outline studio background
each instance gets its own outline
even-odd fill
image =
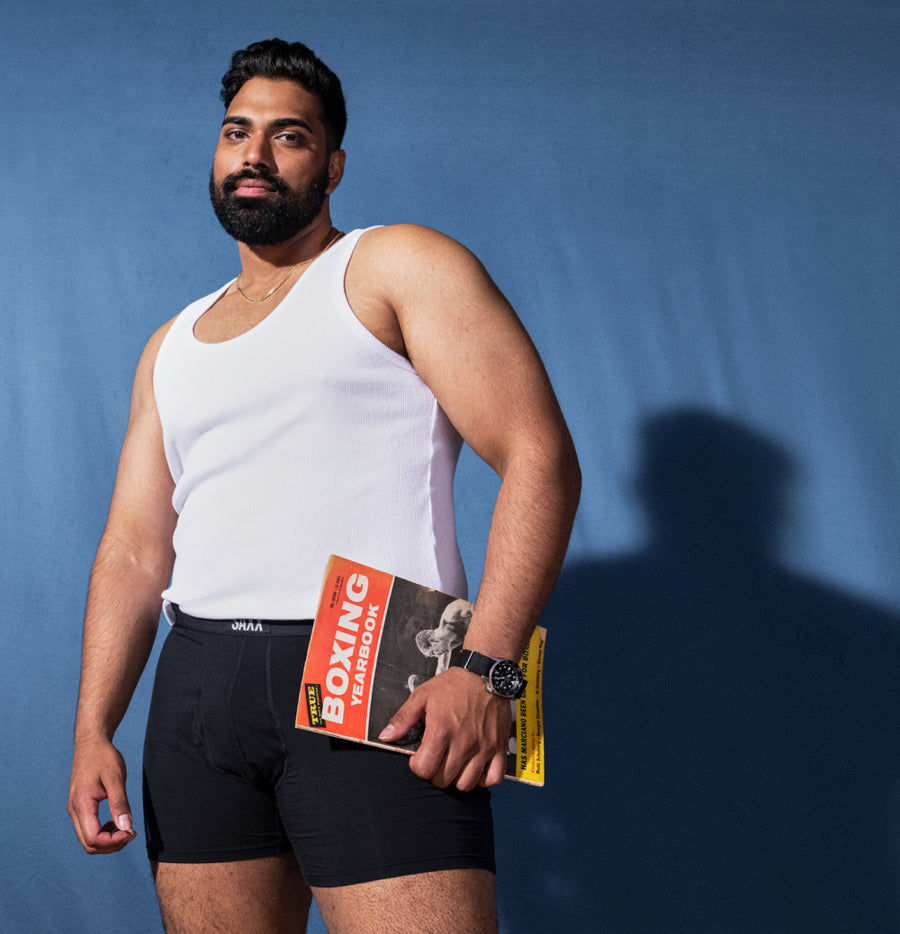
[[[341,76],[348,102],[347,173],[331,204],[340,229],[409,220],[439,228],[474,249],[519,312],[544,358],[579,449],[586,482],[567,564],[547,615],[547,787],[505,786],[496,793],[502,931],[887,932],[900,930],[900,395],[898,297],[898,6],[889,0],[629,0],[333,4],[121,2],[4,4],[0,13],[3,203],[0,213],[2,583],[0,771],[0,915],[5,931],[161,932],[141,839],[111,858],[83,855],[65,813],[84,598],[91,561],[104,524],[138,353],[155,327],[238,272],[237,253],[210,211],[205,188],[220,119],[219,80],[234,49],[273,35],[305,41]],[[476,592],[496,481],[468,452],[457,475],[458,521],[472,592]],[[140,826],[140,748],[150,680],[145,676],[117,739],[130,767],[129,795]]]

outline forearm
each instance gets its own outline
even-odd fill
[[[493,657],[520,658],[550,594],[563,560],[580,492],[580,472],[568,433],[562,430],[559,444],[534,456],[514,456],[503,466],[501,487],[493,514],[482,582],[464,644],[465,648]],[[413,772],[442,788],[453,783],[464,792],[478,784],[493,785],[504,780],[510,727],[510,706],[506,698],[486,692],[475,678],[458,668],[451,668],[417,688],[380,736],[387,742],[405,734],[419,719],[426,722],[424,741],[409,762]]]
[[[171,564],[167,555],[147,556],[106,534],[100,545],[91,575],[84,626],[81,680],[75,730],[77,740],[101,737],[110,740],[125,713],[154,643],[161,606],[161,592],[168,580]]]
[[[483,575],[472,619],[464,647],[492,656],[519,659],[551,593],[564,558],[580,494],[581,481],[577,458],[570,439],[565,433],[551,447],[519,454],[505,468],[491,523]]]

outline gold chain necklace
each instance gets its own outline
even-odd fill
[[[299,262],[290,268],[284,276],[267,292],[261,298],[252,298],[246,294],[240,285],[243,269],[239,274],[235,284],[236,289],[246,301],[253,303],[261,303],[275,293],[287,280],[290,276],[299,266],[311,263],[327,250],[343,234],[338,230],[332,238],[330,238],[320,251],[310,258]]]

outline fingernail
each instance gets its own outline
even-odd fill
[[[115,822],[118,829],[127,832],[133,832],[131,815],[127,814],[122,814],[117,817]]]
[[[382,731],[379,735],[379,740],[389,740],[393,738],[395,734],[395,728],[392,724],[388,724]]]

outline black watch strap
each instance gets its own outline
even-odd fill
[[[458,661],[454,664],[483,677],[487,678],[496,659],[471,650],[462,650],[459,654]]]

